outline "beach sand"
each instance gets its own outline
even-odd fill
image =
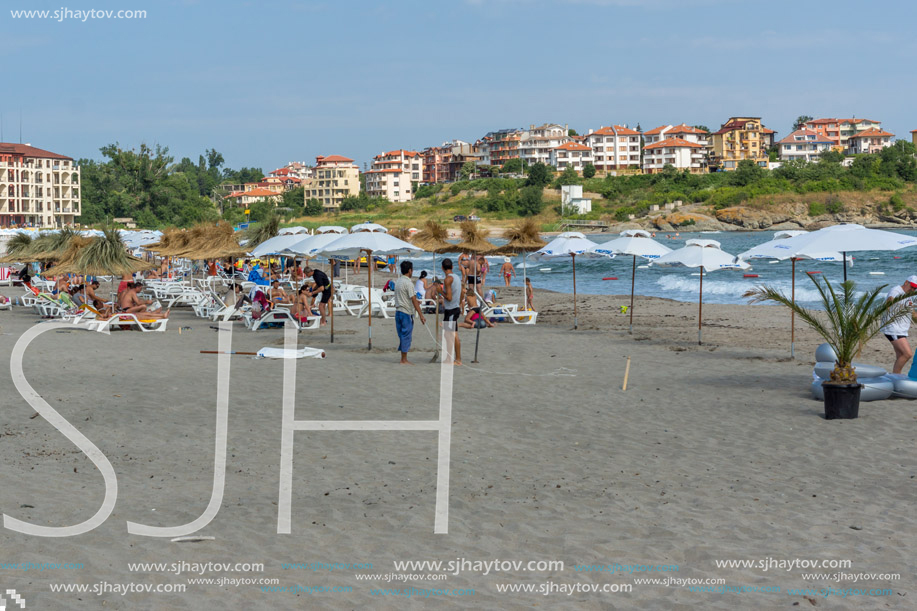
[[[186,524],[205,511],[212,488],[217,357],[198,352],[217,349],[218,331],[186,309],[174,310],[167,333],[51,331],[35,339],[23,360],[26,377],[43,398],[104,451],[118,475],[118,504],[105,523],[85,535],[51,539],[0,529],[1,563],[83,563],[83,569],[0,570],[0,586],[17,589],[32,609],[349,609],[364,608],[777,609],[788,608],[913,609],[917,518],[915,507],[915,402],[896,400],[862,404],[857,421],[825,421],[822,404],[808,396],[816,337],[797,328],[796,360],[789,360],[789,313],[773,306],[705,305],[704,346],[697,346],[696,304],[637,297],[633,336],[627,335],[626,297],[579,296],[579,331],[572,331],[572,295],[536,291],[537,326],[502,325],[480,332],[479,364],[472,365],[475,331],[461,331],[465,365],[454,372],[448,534],[433,534],[437,443],[435,432],[295,432],[292,534],[277,534],[283,362],[232,356],[225,494],[215,519],[197,533],[214,540],[179,543],[127,534],[126,521],[162,526]],[[337,315],[333,345],[326,329],[300,333],[299,344],[322,348],[328,359],[297,361],[296,419],[429,420],[438,418],[441,364],[430,362],[436,345],[418,321],[411,367],[399,366],[393,320],[373,320],[374,351],[366,351],[367,320]],[[0,420],[0,510],[9,516],[43,525],[69,525],[90,518],[103,500],[103,479],[88,458],[43,419],[14,391],[8,364],[15,340],[39,320],[24,307],[0,313],[0,384],[6,390]],[[851,561],[847,569],[817,568],[816,573],[897,573],[900,581],[805,579],[805,568],[719,568],[717,560],[785,560]],[[395,570],[393,560],[563,561],[564,569],[538,570]],[[187,584],[184,594],[51,593],[54,583],[102,583]],[[195,576],[161,569],[130,571],[128,562],[264,563],[264,572],[213,571]],[[263,592],[260,585],[189,585],[188,578],[279,578],[279,586],[351,587],[347,592]],[[732,588],[779,588],[779,592],[707,592],[635,582],[636,578],[723,579]],[[282,345],[282,330],[248,331],[236,322],[231,347],[241,352]],[[474,589],[473,596],[373,597],[371,588]],[[538,593],[538,589],[573,585],[631,584],[631,592]],[[677,565],[677,572],[582,571],[577,565]],[[448,573],[448,579],[399,582],[357,580],[356,575]],[[890,366],[892,351],[882,336],[869,344],[860,360]],[[283,568],[284,563],[372,563],[372,570]],[[828,588],[891,588],[888,596],[816,594]],[[501,584],[533,584],[536,593],[500,593]],[[621,391],[627,357],[631,360],[627,391]],[[500,292],[510,302],[521,290],[514,288]],[[812,588],[808,600],[792,588]]]

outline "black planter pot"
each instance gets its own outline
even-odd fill
[[[825,416],[826,420],[837,419],[854,419],[858,417],[859,404],[862,384],[837,384],[825,383],[823,386],[824,394]]]

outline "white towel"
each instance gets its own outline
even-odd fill
[[[312,358],[325,358],[325,354],[322,350],[314,348],[306,347],[296,350],[289,350],[280,348],[264,347],[258,351],[258,357],[263,358],[294,358],[296,359],[309,357]]]

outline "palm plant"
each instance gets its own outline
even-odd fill
[[[3,263],[8,263],[17,262],[16,256],[26,252],[30,247],[33,241],[32,235],[24,232],[20,232],[13,235],[6,244],[7,255],[2,260]]]
[[[245,236],[248,240],[246,246],[249,250],[271,238],[277,236],[279,232],[280,217],[272,212],[256,225],[252,227],[247,231]]]
[[[885,284],[856,296],[856,284],[852,281],[841,282],[838,292],[826,277],[823,284],[816,278],[810,276],[820,296],[823,310],[805,308],[776,289],[765,286],[757,287],[745,293],[744,297],[750,298],[752,303],[773,302],[788,307],[826,341],[836,353],[838,359],[830,376],[831,384],[856,384],[857,378],[852,363],[861,346],[877,335],[882,326],[911,315],[911,311],[900,303],[912,297],[904,295],[889,300],[884,298]]]

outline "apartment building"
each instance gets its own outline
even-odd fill
[[[592,149],[587,145],[577,142],[570,141],[551,150],[548,165],[554,166],[559,172],[571,167],[580,174],[584,168],[588,164],[595,164],[595,158]]]
[[[550,164],[552,152],[558,147],[575,140],[569,136],[569,129],[567,125],[553,124],[544,124],[540,126],[530,125],[529,129],[524,131],[520,137],[519,146],[519,155],[523,162],[531,165],[538,163]]]
[[[583,144],[593,150],[594,164],[599,172],[605,172],[621,170],[639,170],[641,166],[641,132],[621,125],[614,125],[609,127],[601,127],[595,131],[591,129],[583,138]]]
[[[0,227],[25,226],[44,228],[71,226],[81,213],[81,189],[80,170],[72,158],[24,144],[0,143]]]
[[[657,173],[663,169],[665,165],[671,165],[680,170],[687,170],[692,173],[702,173],[706,171],[708,156],[710,152],[709,135],[707,131],[683,123],[679,125],[663,125],[647,131],[643,133],[644,141],[644,153],[643,170],[648,173]]]
[[[422,152],[423,162],[423,183],[430,184],[444,182],[451,182],[461,179],[461,170],[465,163],[470,161],[476,164],[483,163],[484,155],[477,145],[459,140],[454,140],[437,147],[429,147]]]
[[[371,169],[365,172],[366,185],[365,186],[367,194],[374,197],[383,197],[393,202],[404,202],[413,199],[413,184],[422,182],[423,176],[423,155],[415,151],[399,150],[385,152],[375,157]]]
[[[847,155],[853,155],[867,153],[878,153],[884,148],[891,146],[895,134],[873,127],[859,132],[847,138]]]
[[[826,137],[834,141],[836,150],[850,154],[849,150],[850,146],[849,139],[864,131],[871,129],[881,130],[881,122],[868,119],[857,119],[822,118],[811,120],[805,123],[804,128],[815,132],[820,136]]]
[[[773,144],[775,132],[764,127],[760,117],[731,117],[720,129],[711,135],[711,141],[713,152],[713,163],[724,170],[731,171],[736,169],[740,161],[750,160],[763,167],[767,167],[768,161],[768,148]]]
[[[917,130],[912,130],[911,132],[912,142],[916,147],[917,145]]]
[[[802,160],[807,161],[816,161],[823,152],[835,148],[836,141],[815,131],[804,128],[793,132],[778,142],[780,161]]]
[[[352,159],[339,155],[330,155],[328,156],[317,156],[313,172],[312,182],[305,194],[306,199],[319,199],[326,211],[337,211],[346,197],[357,196],[360,190],[359,168]]]
[[[265,200],[276,204],[282,200],[282,192],[276,189],[272,189],[260,186],[256,183],[246,183],[245,189],[232,192],[224,197],[224,201],[239,206],[247,208],[252,204],[258,201]],[[246,188],[250,185],[254,185],[250,188]]]
[[[520,158],[520,151],[519,146],[523,131],[520,129],[510,128],[491,132],[487,134],[479,141],[482,155],[481,160],[484,164],[489,165],[501,166],[511,159],[516,159]]]

